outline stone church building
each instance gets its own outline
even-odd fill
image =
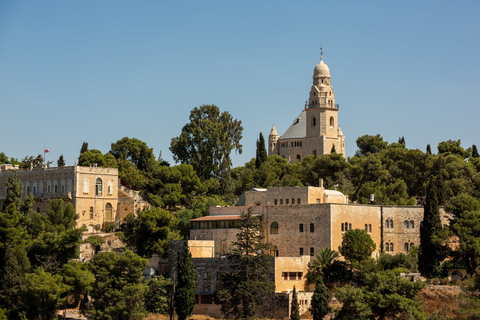
[[[334,92],[330,81],[331,79],[329,67],[324,63],[322,55],[320,62],[314,67],[313,81],[308,100],[304,109],[285,132],[280,137],[274,125],[269,135],[268,144],[268,155],[276,154],[286,159],[291,163],[297,161],[301,161],[305,157],[312,154],[319,156],[326,154],[330,154],[334,147],[334,151],[345,156],[345,138],[338,123],[338,115],[339,105],[335,103]]]

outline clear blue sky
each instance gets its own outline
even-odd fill
[[[319,60],[320,45],[331,72],[336,101],[340,104],[339,123],[346,137],[347,156],[352,156],[356,150],[355,140],[361,135],[378,133],[391,143],[404,136],[408,147],[424,150],[429,142],[435,152],[439,142],[449,139],[462,139],[462,146],[480,145],[479,105],[480,97],[480,1],[152,1],[6,1],[0,1],[0,151],[17,158],[42,153],[44,146],[51,150],[46,159],[54,161],[63,153],[68,165],[74,165],[83,141],[88,141],[89,147],[108,152],[110,144],[126,136],[139,138],[154,148],[155,157],[161,150],[165,160],[174,164],[169,148],[171,138],[179,135],[191,109],[202,104],[215,104],[244,123],[243,155],[233,155],[234,166],[242,165],[255,155],[255,142],[260,131],[267,137],[273,123],[281,135],[301,111],[310,89],[314,67]]]

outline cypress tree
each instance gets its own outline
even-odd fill
[[[476,144],[472,145],[472,158],[479,158],[480,156],[476,145],[474,145]]]
[[[65,161],[62,153],[57,161],[57,167],[64,167],[65,165]]]
[[[300,320],[300,310],[298,301],[297,294],[295,286],[294,287],[292,296],[291,307],[290,316],[290,320]]]
[[[265,162],[267,159],[267,152],[266,150],[264,138],[262,133],[260,131],[259,138],[256,143],[256,160],[255,162],[256,168],[259,168],[263,162]]]
[[[431,150],[431,148],[430,144],[427,144],[426,150],[426,154],[429,155],[433,154],[432,153]]]
[[[324,283],[322,278],[319,278],[315,286],[315,290],[312,297],[311,306],[311,311],[313,316],[313,320],[322,320],[329,313],[331,309],[329,303],[329,295],[326,287]]]
[[[190,252],[187,241],[185,241],[181,256],[178,262],[177,275],[178,279],[174,299],[175,310],[178,316],[179,320],[186,320],[188,316],[192,313],[195,302],[195,272],[192,260],[191,252]]]
[[[430,181],[427,187],[426,201],[424,207],[424,218],[420,227],[420,248],[418,256],[419,260],[419,269],[421,273],[427,276],[430,276],[439,263],[439,249],[438,245],[434,240],[442,229],[439,211],[439,206],[437,186],[435,181]]]
[[[334,144],[333,146],[332,144],[331,153],[336,153],[336,149]]]
[[[88,142],[86,142],[84,141],[81,148],[80,153],[80,155],[85,152],[88,151]]]

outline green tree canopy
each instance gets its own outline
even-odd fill
[[[57,167],[64,167],[66,164],[62,153],[57,161]]]
[[[376,246],[369,234],[365,230],[355,229],[346,231],[343,235],[342,245],[339,248],[339,252],[348,260],[353,263],[356,262],[361,262],[371,257],[371,255],[376,248]]]
[[[235,119],[226,111],[221,113],[218,107],[214,105],[203,105],[193,109],[190,114],[190,122],[183,127],[180,136],[172,138],[170,149],[176,162],[191,164],[202,180],[203,181],[213,177],[217,178],[221,177],[223,172],[231,167],[232,164],[230,156],[231,152],[235,150],[241,153],[242,149],[241,141],[243,128],[240,121]]]
[[[292,298],[290,310],[290,320],[300,320],[300,309],[297,294],[295,286],[294,285],[292,296]]]
[[[141,212],[136,216],[130,213],[126,217],[121,227],[123,238],[127,245],[135,249],[137,254],[143,257],[150,257],[155,253],[162,257],[166,257],[168,250],[168,242],[171,240],[180,240],[179,232],[176,229],[176,222],[170,212],[159,208],[151,208]]]
[[[90,266],[92,271],[95,276],[95,281],[92,289],[90,293],[92,300],[87,311],[87,315],[88,319],[116,319],[120,320],[141,319],[146,316],[146,312],[143,306],[146,293],[148,289],[147,285],[142,282],[143,278],[142,273],[147,264],[147,260],[142,258],[130,251],[127,251],[117,256],[114,252],[100,252],[94,257]]]
[[[175,310],[178,316],[179,320],[186,320],[188,316],[192,313],[195,302],[195,282],[196,274],[192,260],[192,256],[189,249],[187,240],[184,244],[180,258],[178,261],[177,274],[177,283],[174,300]]]
[[[260,219],[252,213],[250,208],[247,213],[243,212],[241,214],[240,228],[232,251],[228,256],[232,269],[232,273],[225,275],[222,280],[222,288],[217,291],[217,297],[220,304],[222,312],[227,315],[232,315],[236,318],[247,319],[251,318],[255,315],[256,307],[261,304],[266,296],[273,294],[275,285],[271,278],[271,275],[273,271],[271,257],[263,252],[270,249],[270,244],[263,242],[264,236]]]
[[[118,160],[128,159],[133,165],[143,172],[150,172],[153,168],[155,164],[155,157],[153,153],[153,148],[149,148],[145,142],[140,140],[136,138],[132,138],[124,137],[116,142],[111,144],[111,148],[110,153]]]
[[[104,155],[100,150],[95,149],[91,149],[80,154],[79,161],[79,166],[85,166],[96,165],[100,167],[105,167],[116,168],[118,165],[116,159],[112,155],[108,153]]]
[[[358,149],[355,154],[356,156],[366,155],[369,153],[374,153],[378,152],[383,149],[386,149],[388,145],[388,142],[383,141],[383,138],[379,135],[381,134],[378,134],[374,136],[370,135],[364,135],[358,138],[357,138],[356,142]]]
[[[329,303],[330,298],[326,287],[321,277],[317,281],[315,286],[315,290],[312,297],[311,306],[311,311],[313,316],[313,320],[323,320],[328,314],[331,310]]]
[[[267,160],[267,153],[265,145],[265,141],[262,132],[260,132],[259,137],[259,138],[256,143],[256,156],[255,165],[257,169],[261,166],[261,164]]]

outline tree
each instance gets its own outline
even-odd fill
[[[64,154],[60,155],[58,160],[57,161],[57,167],[64,167],[66,163],[65,162],[63,155]]]
[[[336,153],[336,149],[334,144],[333,143],[331,150],[330,154],[331,153]]]
[[[81,300],[88,301],[88,293],[92,290],[95,279],[93,273],[89,269],[87,264],[83,262],[75,260],[71,260],[62,267],[61,274],[63,278],[63,283],[69,286],[67,293],[72,294],[74,298],[73,307],[77,307]]]
[[[264,138],[262,132],[260,132],[259,137],[259,138],[256,143],[256,158],[255,165],[257,169],[260,168],[261,164],[267,160],[267,152],[266,150]]]
[[[307,279],[308,283],[315,283],[321,278],[324,283],[327,284],[340,280],[344,281],[348,276],[345,263],[344,261],[338,260],[339,254],[337,251],[333,250],[329,247],[325,247],[314,254],[314,260],[312,259],[308,266]]]
[[[312,297],[311,306],[311,311],[313,316],[313,320],[323,320],[326,315],[331,311],[331,307],[329,305],[329,295],[326,287],[321,277],[320,277],[316,283],[314,292]]]
[[[110,153],[118,160],[116,161],[125,159],[130,161],[134,165],[142,172],[149,172],[152,170],[155,163],[155,157],[153,153],[153,148],[149,148],[145,142],[140,140],[136,138],[131,138],[125,137],[116,142],[111,144],[111,148]]]
[[[2,211],[5,211],[8,206],[12,204],[16,205],[15,206],[15,209],[19,210],[22,202],[21,200],[23,191],[23,185],[22,183],[15,173],[14,174],[10,176],[7,180],[5,184],[7,191],[7,193],[3,202],[3,206]]]
[[[170,148],[175,162],[187,163],[192,165],[194,169],[203,181],[207,180],[211,177],[217,178],[221,177],[223,172],[231,167],[232,164],[230,156],[231,152],[235,150],[242,154],[242,146],[240,142],[242,135],[243,128],[240,121],[235,119],[226,111],[221,113],[218,107],[214,105],[203,105],[193,109],[190,114],[190,122],[183,127],[180,136],[172,138]]]
[[[147,285],[142,283],[143,277],[142,272],[145,268],[148,261],[130,251],[126,251],[120,255],[113,252],[99,252],[93,259],[91,265],[91,269],[95,277],[95,282],[90,293],[91,299],[90,305],[87,311],[87,315],[88,319],[115,319],[119,320],[138,319],[142,319],[146,316],[146,312],[143,306],[145,295],[148,289]]]
[[[453,140],[443,141],[438,144],[438,150],[439,154],[442,154],[449,153],[458,155],[464,158],[466,158],[469,156],[469,152],[464,149],[461,145],[461,141],[460,139],[458,140]]]
[[[376,245],[373,241],[369,234],[365,230],[355,229],[346,231],[343,235],[342,245],[339,248],[339,252],[348,260],[352,263],[358,263],[363,261],[371,257],[371,255],[376,248]]]
[[[44,164],[44,159],[42,155],[40,154],[36,157],[26,155],[21,161],[19,165],[19,168],[24,169],[29,169],[40,165],[40,166]]]
[[[188,246],[188,242],[185,240],[182,253],[178,262],[177,273],[178,279],[174,298],[175,310],[178,316],[179,320],[186,320],[188,316],[192,313],[195,302],[195,280],[196,274],[195,272],[191,254]]]
[[[260,219],[253,214],[251,208],[246,212],[242,212],[240,216],[239,229],[232,253],[227,256],[229,260],[232,272],[224,276],[222,280],[222,287],[217,293],[217,297],[223,313],[229,315],[234,315],[235,318],[246,319],[252,318],[255,314],[256,307],[262,303],[266,296],[274,293],[275,286],[271,276],[273,271],[271,257],[264,253],[270,248],[270,244],[263,243],[264,235]]]
[[[436,181],[433,180],[428,184],[426,200],[424,208],[424,219],[420,226],[420,239],[419,262],[419,271],[423,274],[428,276],[432,274],[433,270],[439,265],[440,256],[439,245],[437,238],[442,229],[441,220],[440,220],[438,199]]]
[[[176,228],[176,222],[170,212],[159,208],[151,208],[141,212],[136,216],[131,213],[128,214],[121,226],[121,230],[123,234],[123,239],[127,245],[136,249],[136,253],[141,256],[146,258],[150,257],[155,253],[162,257],[166,257],[168,250],[168,242],[171,240],[180,240],[180,236]]]
[[[80,155],[85,152],[88,151],[88,142],[85,142],[85,140],[82,144],[81,150],[80,151]]]
[[[403,144],[404,147],[406,143],[405,140],[404,136],[400,137],[399,136],[398,142],[399,144]]]
[[[366,135],[362,136],[357,139],[356,142],[358,149],[355,154],[357,156],[364,156],[368,154],[369,153],[376,153],[383,149],[386,149],[388,145],[388,142],[384,142],[382,137],[378,134],[374,136],[368,135]]]
[[[28,319],[37,320],[35,319],[46,320],[55,319],[57,310],[64,304],[65,298],[62,298],[63,293],[67,291],[68,287],[62,283],[62,277],[59,275],[53,275],[43,270],[43,268],[37,268],[34,273],[27,273],[26,276],[22,294],[25,312]]]
[[[343,304],[340,310],[334,319],[343,320],[347,319],[351,320],[358,319],[362,320],[373,319],[405,319],[418,320],[425,319],[425,315],[422,310],[422,305],[416,298],[421,289],[426,285],[419,280],[414,282],[401,278],[392,271],[376,272],[366,274],[364,286],[360,288],[355,288],[349,285],[337,290],[334,296]]]
[[[292,296],[292,298],[290,310],[290,320],[300,320],[300,309],[295,286],[294,285]]]
[[[426,154],[429,155],[433,154],[432,153],[430,144],[427,144],[426,150]]]
[[[172,283],[170,279],[166,279],[161,275],[146,282],[148,286],[148,291],[145,300],[147,302],[145,305],[146,310],[153,313],[167,314],[169,309],[168,300],[168,295],[167,288],[171,287]]]
[[[474,143],[472,146],[472,158],[480,158],[480,154],[479,153],[476,145]]]
[[[101,151],[96,149],[92,149],[82,153],[79,158],[79,166],[85,166],[96,165],[100,167],[107,167],[114,168],[118,167],[116,159],[109,153],[103,155]]]

